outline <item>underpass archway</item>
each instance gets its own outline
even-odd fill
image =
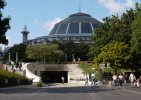
[[[63,81],[66,83],[68,83],[68,71],[42,71],[41,74],[42,81],[45,83],[62,83],[61,77],[64,76],[65,80]]]

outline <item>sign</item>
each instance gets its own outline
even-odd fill
[[[104,66],[99,66],[100,69],[101,67],[101,69],[106,67]]]
[[[99,64],[99,68],[103,68],[104,69],[105,68],[105,64]]]

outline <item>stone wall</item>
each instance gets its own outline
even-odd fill
[[[78,68],[78,64],[35,64],[37,65],[33,64],[29,64],[27,67],[31,72],[35,74],[35,71],[37,75],[40,76],[41,75],[40,72],[43,71],[68,71],[68,81],[71,79],[81,79],[79,78],[84,79],[85,79],[84,75],[82,74],[82,70]]]

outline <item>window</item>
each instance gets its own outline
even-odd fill
[[[75,33],[79,34],[79,23],[70,23],[68,31],[68,34],[73,33],[74,33],[77,34]]]
[[[59,25],[55,25],[55,26],[50,33],[50,35],[55,34],[57,30]]]
[[[81,33],[92,33],[92,29],[90,23],[81,23]]]
[[[86,40],[91,40],[91,37],[86,37]]]
[[[81,40],[85,40],[85,37],[81,37]]]
[[[66,34],[67,24],[61,24],[57,32],[57,34]]]

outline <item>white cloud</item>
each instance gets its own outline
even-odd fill
[[[134,0],[125,0],[128,2],[124,3],[121,3],[120,0],[117,2],[114,0],[98,0],[99,2],[100,3],[105,7],[108,9],[109,9],[109,13],[116,14],[114,13],[119,13],[120,14],[124,12],[125,10],[126,12],[126,8],[129,7],[134,7],[135,5],[135,4]]]
[[[35,19],[34,22],[35,24],[39,22]]]
[[[104,22],[99,18],[96,19],[102,23]]]
[[[56,17],[56,18],[52,20],[48,20],[45,24],[41,24],[38,22],[39,21],[35,19],[34,22],[35,24],[40,26],[44,28],[49,31],[51,31],[55,24],[61,21],[62,20],[64,20],[58,17]]]
[[[124,6],[129,7],[134,7],[135,6],[135,2],[132,0],[127,0],[127,3],[124,4]]]
[[[64,20],[58,17],[56,17],[56,18],[52,20],[48,20],[45,24],[42,25],[42,27],[50,31],[51,31],[55,24],[61,21],[62,20]]]

